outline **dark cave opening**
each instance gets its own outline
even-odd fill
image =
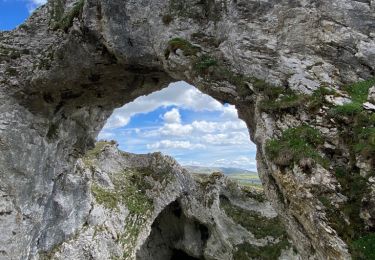
[[[138,250],[136,260],[146,260],[150,259],[157,260],[204,260],[204,251],[206,243],[210,236],[210,232],[208,227],[194,218],[187,217],[178,201],[174,201],[165,208],[154,221],[150,235],[140,249]]]
[[[187,254],[183,251],[181,250],[175,249],[172,251],[172,255],[170,260],[199,260],[201,259],[197,258],[191,256]]]

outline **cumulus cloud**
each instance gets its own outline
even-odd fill
[[[155,136],[159,135],[170,136],[185,136],[189,134],[193,131],[193,129],[191,125],[183,125],[178,123],[174,123],[172,124],[165,124],[164,126],[157,130],[152,133]]]
[[[183,82],[178,82],[172,84],[168,87],[160,91],[158,91],[146,96],[142,96],[120,108],[116,109],[107,121],[105,128],[116,128],[126,126],[129,122],[132,116],[142,113],[148,113],[155,110],[160,107],[177,106],[185,109],[189,109],[195,111],[224,111],[226,107],[209,96],[202,93],[194,87]]]
[[[190,149],[205,148],[205,146],[201,144],[193,144],[189,142],[191,141],[179,141],[167,140],[163,140],[153,144],[147,145],[148,149],[153,149],[151,150],[160,149]]]
[[[173,124],[174,123],[178,124],[181,123],[181,116],[178,109],[177,108],[173,108],[173,109],[165,113],[163,116],[164,121],[167,123]]]
[[[249,137],[243,132],[230,132],[230,133],[210,134],[204,135],[201,140],[205,143],[215,145],[222,145],[220,146],[229,145],[238,145],[247,144],[249,141]]]
[[[140,153],[146,153],[160,150],[175,157],[180,163],[206,166],[237,167],[255,170],[255,155],[256,147],[251,142],[246,124],[238,118],[236,107],[227,104],[223,105],[209,96],[205,95],[186,83],[179,82],[171,85],[167,88],[147,96],[143,96],[115,111],[98,137],[118,140],[121,149],[131,152]],[[168,108],[164,113],[156,115],[154,111],[161,107]],[[127,126],[134,115],[138,115],[132,124],[135,128]]]

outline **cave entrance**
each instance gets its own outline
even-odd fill
[[[261,183],[256,172],[256,147],[250,140],[248,128],[245,122],[239,119],[235,106],[220,102],[208,95],[204,94],[194,87],[184,82],[176,82],[161,90],[138,98],[122,107],[115,110],[98,136],[98,140],[117,140],[120,149],[132,153],[141,154],[160,151],[173,157],[182,165],[192,172],[197,173],[209,173],[220,171],[246,185],[255,185],[260,187]]]
[[[208,227],[196,220],[186,217],[178,201],[174,201],[165,208],[158,216],[152,224],[151,232],[149,236],[137,253],[136,260],[147,260],[151,259],[156,260],[203,260],[204,258],[203,254],[206,243],[210,236],[210,233]]]

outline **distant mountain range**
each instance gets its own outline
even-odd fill
[[[188,166],[183,166],[184,168],[193,173],[204,174],[210,174],[214,172],[221,172],[226,175],[238,174],[240,173],[252,175],[258,175],[257,172],[255,172],[239,168],[217,167],[212,167],[196,166],[186,165]]]

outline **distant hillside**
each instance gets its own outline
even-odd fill
[[[182,166],[189,171],[194,174],[210,174],[214,172],[221,172],[225,175],[243,185],[250,186],[256,186],[260,187],[261,185],[261,181],[260,181],[258,173],[256,172],[251,171],[238,168],[215,167],[213,167],[191,166]]]
[[[257,175],[257,173],[252,171],[249,171],[244,169],[238,168],[218,167],[209,167],[197,166],[193,166],[187,165],[189,166],[182,166],[189,171],[194,173],[205,174],[210,174],[214,172],[221,172],[226,175],[229,175],[241,173],[252,174]]]

